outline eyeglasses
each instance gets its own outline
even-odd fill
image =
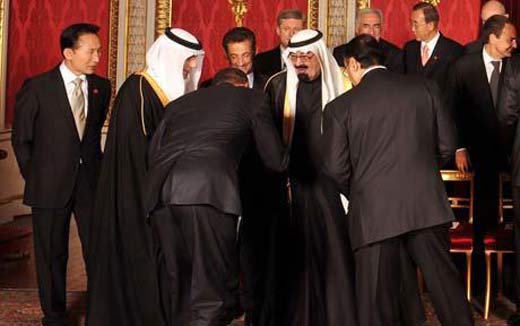
[[[307,62],[311,60],[315,55],[313,52],[309,52],[305,54],[290,53],[289,55],[289,59],[293,62],[297,61],[298,59],[303,62]]]

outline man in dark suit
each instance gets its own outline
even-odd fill
[[[258,72],[253,70],[253,59],[256,53],[256,38],[254,32],[245,27],[234,27],[225,34],[222,41],[222,46],[225,52],[226,57],[231,68],[236,68],[242,70],[247,75],[248,81],[248,87],[262,91],[266,80],[266,76]],[[208,79],[201,83],[201,88],[205,88],[211,86],[213,79]]]
[[[247,82],[247,77],[238,69],[228,68],[215,75],[215,86],[199,90],[182,97],[168,105],[164,119],[155,134],[150,145],[147,202],[152,224],[163,250],[166,263],[164,267],[169,280],[168,291],[172,296],[167,304],[171,308],[169,325],[228,325],[233,314],[229,310],[234,309],[238,279],[235,268],[236,254],[235,244],[237,220],[241,212],[237,167],[243,154],[254,139],[257,149],[265,164],[279,173],[287,167],[288,157],[278,136],[269,110],[265,108],[262,94],[243,87]]]
[[[276,34],[278,35],[280,42],[276,47],[268,51],[260,53],[255,57],[254,64],[254,68],[258,73],[267,77],[268,78],[276,73],[285,69],[285,64],[281,55],[282,51],[286,49],[292,36],[299,31],[305,28],[305,17],[301,11],[296,9],[287,9],[280,12],[277,17],[277,21]]]
[[[473,169],[475,173],[474,241],[473,245],[477,266],[474,270],[479,274],[484,273],[484,234],[498,222],[498,198],[499,172],[505,169],[506,161],[505,152],[501,146],[499,134],[499,126],[496,108],[502,82],[502,68],[516,46],[516,30],[514,25],[506,16],[496,15],[489,18],[484,25],[482,37],[485,43],[483,49],[479,52],[468,54],[460,58],[453,67],[453,74],[450,78],[448,93],[451,109],[455,113],[459,142],[455,162],[458,169],[463,172]],[[477,291],[483,291],[483,282],[477,285]]]
[[[35,256],[41,306],[44,314],[43,325],[66,325],[66,274],[70,217],[74,213],[82,245],[83,255],[88,267],[87,253],[89,245],[91,213],[102,154],[100,146],[101,131],[105,118],[111,94],[110,81],[93,74],[99,62],[101,44],[97,34],[99,27],[89,24],[75,24],[64,29],[60,39],[63,61],[60,65],[45,73],[26,80],[17,97],[14,125],[12,135],[12,142],[20,169],[25,181],[24,203],[32,207]]]
[[[439,20],[439,15],[436,7],[429,3],[421,2],[414,6],[411,17],[412,23],[412,30],[415,35],[416,39],[410,41],[405,44],[404,49],[405,73],[409,75],[418,75],[431,79],[436,82],[442,92],[444,91],[450,67],[463,53],[463,47],[456,42],[444,36],[440,33],[438,28]]]
[[[481,10],[481,17],[482,25],[484,25],[488,19],[492,16],[496,15],[500,15],[508,17],[506,10],[504,6],[500,1],[495,0],[491,0],[484,3]],[[464,50],[466,54],[475,53],[480,53],[486,41],[485,37],[482,35],[478,39],[467,44],[466,45]]]
[[[498,113],[499,123],[503,133],[505,143],[507,144],[508,154],[511,155],[512,190],[513,194],[514,218],[514,224],[515,276],[515,293],[516,313],[509,319],[509,325],[518,325],[520,322],[520,129],[519,125],[520,119],[520,55],[514,55],[504,67],[503,77],[503,81],[498,108]]]
[[[388,71],[382,66],[381,53],[376,40],[368,35],[360,35],[347,44],[345,62],[346,70],[355,87],[329,104],[325,109],[324,128],[324,143],[330,144],[324,153],[324,170],[336,183],[340,190],[349,200],[349,234],[354,251],[356,267],[356,293],[360,325],[398,325],[399,315],[399,302],[395,298],[399,292],[402,279],[399,259],[395,259],[404,248],[422,271],[438,317],[443,325],[473,325],[472,316],[456,269],[450,257],[448,232],[449,224],[454,218],[448,202],[438,165],[452,156],[455,149],[455,128],[448,112],[442,105],[436,85],[423,79],[405,77]]]
[[[395,45],[381,38],[381,34],[383,23],[383,15],[380,9],[373,8],[366,8],[358,10],[356,13],[355,30],[356,35],[367,34],[371,35],[377,40],[385,58],[383,65],[385,66],[391,71],[402,73],[404,72],[403,55],[402,50]],[[343,55],[346,45],[346,44],[334,47],[333,54],[339,66],[343,67]]]

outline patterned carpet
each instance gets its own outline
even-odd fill
[[[33,326],[41,325],[42,314],[40,308],[37,290],[3,289],[0,292],[0,326]],[[83,320],[85,312],[85,292],[69,292],[67,295],[69,322],[69,326],[79,326],[84,324]]]
[[[39,304],[37,291],[33,289],[22,290],[18,289],[0,289],[0,326],[34,326],[41,325],[40,321],[42,316]],[[474,312],[475,321],[475,325],[480,326],[493,326],[506,325],[506,321],[512,312],[512,304],[507,300],[497,299],[496,308],[487,321],[483,320],[480,313]],[[69,321],[69,325],[74,326],[82,326],[84,322],[85,306],[85,292],[77,291],[67,293]],[[425,326],[435,326],[440,325],[435,316],[429,300],[426,296],[424,299],[428,321]],[[232,323],[232,326],[242,326],[243,322],[239,320]]]

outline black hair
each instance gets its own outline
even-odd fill
[[[425,21],[427,23],[433,22],[436,27],[438,26],[440,19],[439,13],[438,12],[435,6],[430,3],[423,2],[419,2],[413,6],[413,11],[417,11],[420,10],[422,11],[424,15]]]
[[[237,84],[247,84],[248,80],[247,76],[242,70],[235,68],[224,68],[216,73],[213,79],[212,84],[213,86],[217,85],[228,84],[236,85]]]
[[[66,48],[74,49],[77,47],[77,43],[80,37],[85,34],[93,34],[97,35],[99,30],[99,26],[93,24],[85,23],[77,23],[79,24],[74,24],[67,27],[63,30],[60,36],[60,44],[62,53]]]
[[[483,27],[482,34],[482,38],[486,44],[489,42],[489,38],[491,34],[495,35],[497,38],[501,36],[504,28],[507,24],[512,24],[511,20],[507,17],[502,15],[494,15],[487,19]]]
[[[345,50],[343,54],[343,61],[349,58],[353,58],[360,63],[362,68],[367,68],[371,66],[383,64],[385,58],[378,41],[370,35],[366,34],[363,34],[356,37],[346,44]]]
[[[246,41],[250,41],[252,49],[253,54],[256,53],[256,41],[255,34],[249,29],[245,27],[235,27],[228,31],[224,36],[222,41],[222,45],[226,54],[228,53],[227,45],[231,43],[237,43]]]

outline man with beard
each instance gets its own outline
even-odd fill
[[[275,300],[271,304],[271,324],[289,326],[316,325],[357,325],[352,287],[349,241],[346,236],[345,213],[342,208],[339,194],[321,173],[323,148],[328,145],[322,142],[322,118],[324,106],[347,89],[342,72],[327,49],[321,32],[307,29],[296,33],[291,39],[283,55],[288,70],[274,75],[266,84],[266,94],[279,131],[285,144],[290,148],[290,164],[287,173],[280,178],[278,196],[280,203],[287,203],[285,214],[277,220],[277,237],[275,266],[276,276],[270,285],[276,288]]]
[[[184,94],[195,90],[201,73],[203,53],[201,44],[193,35],[184,30],[176,28],[168,28],[152,45],[146,55],[147,67],[142,71],[131,75],[120,88],[113,107],[96,201],[93,231],[92,260],[92,280],[89,284],[89,312],[87,318],[88,324],[97,326],[122,324],[126,326],[163,325],[160,306],[155,252],[153,251],[151,231],[146,222],[146,214],[142,200],[143,182],[148,169],[147,153],[149,142],[164,114],[166,105]]]
[[[161,268],[167,276],[167,287],[162,289],[167,292],[166,309],[170,310],[168,326],[227,326],[234,315],[235,302],[238,279],[235,268],[236,260],[236,233],[238,216],[241,212],[237,167],[243,154],[254,139],[259,154],[266,166],[278,172],[286,169],[288,157],[277,133],[269,110],[265,108],[262,94],[241,86],[248,82],[243,72],[234,68],[228,68],[216,74],[213,86],[184,96],[169,105],[164,119],[151,142],[149,156],[150,167],[147,182],[146,201],[154,231],[160,242],[166,262]]]
[[[391,71],[402,73],[404,72],[403,57],[402,50],[395,45],[381,38],[381,34],[383,25],[383,15],[380,9],[372,8],[359,9],[356,13],[355,30],[355,35],[367,34],[373,36],[378,42],[384,56],[384,61],[383,65],[387,67]],[[338,64],[342,67],[344,66],[343,60],[346,44],[335,47],[333,53]]]

